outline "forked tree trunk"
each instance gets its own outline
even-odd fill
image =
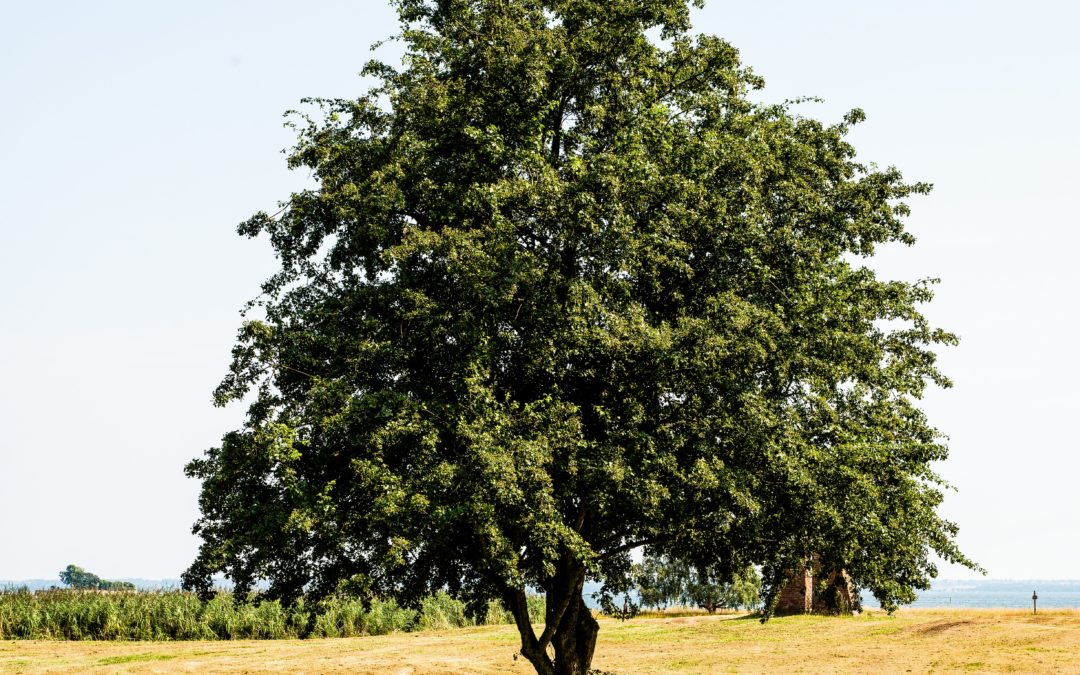
[[[599,625],[582,598],[584,569],[557,574],[547,594],[546,624],[544,632],[538,639],[529,620],[526,596],[523,590],[512,592],[510,603],[521,638],[521,653],[533,666],[539,675],[587,675],[591,668]],[[554,659],[549,655],[554,651]]]
[[[555,671],[557,675],[585,675],[590,671],[599,627],[597,622],[581,597],[567,609],[555,634],[553,642],[555,650]]]

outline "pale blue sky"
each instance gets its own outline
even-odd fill
[[[183,477],[181,467],[241,421],[242,408],[214,409],[209,396],[226,367],[240,308],[274,266],[267,245],[237,238],[234,225],[255,210],[269,210],[307,178],[287,171],[280,151],[293,141],[280,116],[305,96],[352,96],[365,87],[357,75],[371,43],[394,32],[393,13],[379,0],[360,2],[19,2],[0,0],[0,424],[1,579],[48,578],[72,562],[108,577],[176,577],[194,556],[198,484]],[[1080,8],[1065,2],[906,1],[714,2],[697,14],[696,29],[728,38],[768,84],[765,99],[815,95],[827,100],[805,111],[832,121],[858,105],[870,118],[851,135],[864,160],[899,166],[908,177],[936,183],[935,193],[912,203],[915,248],[885,252],[876,265],[892,277],[942,277],[938,300],[926,310],[935,322],[960,334],[963,345],[943,353],[942,364],[958,385],[926,399],[930,419],[952,437],[952,456],[939,470],[958,487],[942,511],[961,525],[961,545],[997,578],[1080,578],[1080,467],[1074,423],[1080,367],[1074,354],[1080,233],[1075,197],[1080,139],[1077,124]]]

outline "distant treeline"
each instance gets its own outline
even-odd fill
[[[67,566],[59,575],[61,582],[75,589],[86,590],[125,591],[135,591],[135,585],[129,582],[105,580],[94,574],[87,571],[82,568],[72,564]]]
[[[335,596],[310,605],[301,601],[289,608],[275,601],[237,603],[231,594],[223,592],[205,604],[194,594],[181,591],[138,592],[126,590],[107,592],[58,589],[34,592],[23,589],[0,591],[0,640],[25,639],[93,640],[197,640],[276,639],[314,637],[349,637],[407,631],[512,623],[512,615],[497,602],[491,602],[478,622],[467,615],[464,603],[442,592],[424,599],[419,610],[401,607],[395,601],[373,601],[367,609],[360,600]],[[543,622],[545,601],[540,596],[529,597],[529,612],[534,623]]]

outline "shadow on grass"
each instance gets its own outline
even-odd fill
[[[668,619],[710,617],[722,617],[729,620],[760,620],[762,614],[758,612],[747,613],[736,611],[720,611],[710,614],[706,611],[687,608],[689,609],[659,610],[641,611],[632,618],[637,619]]]
[[[733,617],[732,620],[738,621],[756,621],[761,622],[764,616],[762,612],[753,612]]]

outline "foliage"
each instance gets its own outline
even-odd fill
[[[633,576],[642,606],[653,608],[665,608],[670,604],[679,602],[683,594],[685,578],[682,573],[685,567],[672,564],[663,556],[653,555],[647,555],[633,570]]]
[[[424,599],[421,605],[421,615],[419,621],[419,628],[426,630],[436,630],[475,625],[475,621],[466,614],[464,605],[450,596],[443,590]]]
[[[711,613],[719,609],[754,609],[761,605],[762,581],[756,569],[752,565],[727,576],[713,567],[696,567],[664,556],[651,554],[644,557],[641,563],[635,566],[634,574],[641,605],[649,607],[665,607],[670,604],[678,604],[701,607]]]
[[[108,640],[196,640],[275,639],[307,637],[347,637],[388,634],[392,632],[478,625],[466,617],[464,603],[443,594],[424,599],[422,612],[400,607],[394,600],[374,600],[367,605],[354,598],[331,596],[316,602],[299,601],[291,606],[285,606],[278,601],[240,602],[230,594],[221,592],[205,603],[194,593],[177,591],[100,593],[85,591],[55,589],[33,593],[25,590],[0,591],[0,640],[21,639]],[[480,623],[487,625],[512,623],[512,617],[496,603]],[[530,595],[534,620],[543,621],[543,599]]]
[[[687,583],[682,598],[683,604],[694,605],[713,613],[718,609],[754,608],[760,604],[761,580],[757,572],[751,565],[731,577],[720,576],[714,568],[704,567],[688,568],[686,577]]]
[[[763,85],[723,39],[690,34],[687,0],[396,0],[407,54],[402,69],[371,62],[364,72],[379,84],[356,100],[315,100],[322,113],[297,118],[298,143],[288,164],[309,172],[318,185],[290,196],[278,218],[260,212],[238,227],[243,236],[267,235],[281,264],[255,305],[262,314],[241,327],[230,371],[215,394],[219,405],[254,395],[246,423],[186,468],[203,483],[197,532],[204,541],[184,585],[208,593],[212,574],[224,573],[244,589],[265,578],[273,598],[349,593],[397,599],[411,609],[437,589],[465,599],[473,617],[499,598],[515,616],[524,655],[540,673],[588,671],[598,626],[580,597],[586,577],[628,588],[634,549],[644,546],[724,577],[757,563],[764,570],[768,610],[791,566],[815,552],[894,609],[937,574],[930,555],[972,566],[955,546],[956,527],[936,516],[943,484],[929,465],[946,457],[946,446],[917,406],[927,384],[949,385],[935,365],[935,349],[956,339],[926,322],[918,307],[932,297],[929,284],[879,279],[864,260],[884,244],[914,242],[904,226],[907,198],[930,188],[858,161],[845,137],[861,110],[831,125],[798,115],[792,105],[755,104],[748,96]],[[545,631],[538,635],[529,621],[525,588],[546,593]]]
[[[411,630],[417,626],[417,611],[400,607],[393,599],[372,601],[369,607],[364,607],[363,603],[351,598],[332,596],[322,600],[317,604],[311,637],[350,637],[364,635],[381,635],[397,631]]]
[[[120,591],[124,590],[129,591],[135,590],[134,584],[127,582],[107,581],[75,565],[71,564],[59,573],[60,581],[74,589],[87,590]]]

